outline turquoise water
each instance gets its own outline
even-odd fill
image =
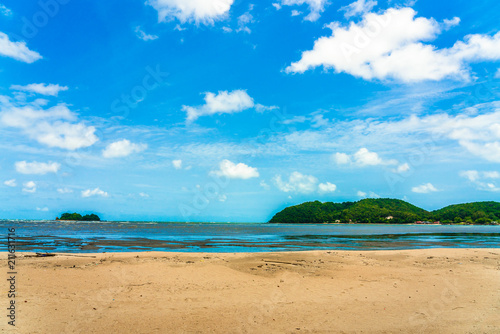
[[[16,229],[16,251],[47,252],[112,252],[145,251],[218,252],[250,252],[329,249],[348,250],[413,249],[442,247],[453,248],[500,248],[500,226],[409,225],[371,225],[337,224],[333,225],[317,224],[306,225],[288,224],[232,223],[171,223],[149,222],[69,222],[47,221],[14,221],[0,220],[0,234],[5,235],[0,244],[0,251],[7,251],[7,229],[12,227]]]

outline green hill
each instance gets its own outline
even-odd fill
[[[364,199],[357,202],[334,203],[330,202],[323,203],[319,201],[308,202],[286,208],[275,214],[269,222],[274,223],[385,223],[401,224],[419,221],[440,221],[444,223],[463,223],[488,224],[500,220],[500,202],[480,202],[454,205],[430,212],[402,200],[385,198],[387,199]]]
[[[493,221],[500,221],[500,202],[488,201],[486,202],[477,202],[454,205],[451,205],[435,211],[433,211],[434,216],[441,221],[449,223],[456,223],[463,222],[479,224],[487,224]]]
[[[84,221],[100,221],[100,218],[95,214],[90,214],[82,216],[81,214],[77,213],[63,213],[60,218],[56,217],[56,220],[65,220]]]

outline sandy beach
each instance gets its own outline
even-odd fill
[[[26,257],[32,253],[18,254],[16,284],[16,333],[496,333],[500,332],[500,249],[425,249],[401,251],[319,251],[272,253],[180,253],[158,252],[85,254],[59,254],[53,258]],[[5,288],[0,301],[4,310],[9,304]],[[12,328],[3,315],[2,331],[11,332]],[[7,253],[2,253],[3,269],[7,271]]]

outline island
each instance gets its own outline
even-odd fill
[[[58,217],[57,216],[55,220],[60,220],[79,221],[101,221],[100,217],[95,214],[89,214],[82,216],[81,214],[77,213],[63,213],[60,218]]]
[[[269,223],[345,223],[378,224],[382,223],[391,224],[488,224],[498,224],[500,220],[500,203],[492,201],[479,202],[451,205],[432,211],[427,211],[403,200],[386,198],[378,198],[376,199],[365,199],[355,202],[348,202],[338,203],[314,201],[288,207],[277,213],[273,216]]]

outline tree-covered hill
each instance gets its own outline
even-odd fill
[[[60,218],[56,217],[56,220],[65,220],[84,221],[100,221],[100,217],[95,214],[90,214],[82,216],[81,214],[77,213],[63,213]]]
[[[500,221],[500,202],[481,202],[462,204],[449,206],[442,209],[430,212],[401,200],[384,198],[386,199],[365,199],[355,202],[336,203],[315,201],[289,207],[275,214],[269,222],[274,223],[393,223],[414,223],[418,221],[440,221],[444,223],[464,223],[487,224]]]
[[[453,205],[448,206],[433,212],[434,216],[441,221],[449,223],[453,222],[458,223],[462,222],[480,224],[487,224],[493,221],[500,221],[500,202],[487,201],[485,202],[477,202]]]

